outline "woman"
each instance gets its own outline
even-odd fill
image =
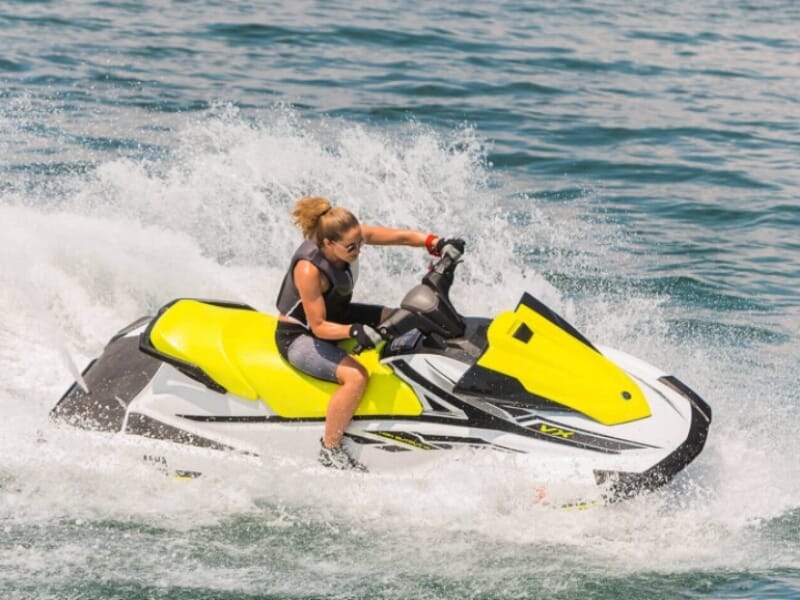
[[[340,469],[366,470],[365,466],[350,456],[342,446],[342,439],[366,387],[368,374],[362,365],[336,344],[339,339],[354,338],[364,349],[373,348],[382,339],[374,328],[393,311],[385,307],[351,302],[354,280],[352,268],[364,244],[387,245],[402,245],[424,247],[433,255],[438,255],[446,243],[454,243],[463,247],[463,240],[444,240],[433,234],[363,225],[346,209],[332,206],[327,199],[319,197],[305,197],[298,200],[292,214],[305,239],[293,256],[278,296],[277,305],[280,315],[276,333],[276,343],[281,355],[297,369],[314,377],[340,384],[330,398],[321,445],[319,460],[323,465]]]

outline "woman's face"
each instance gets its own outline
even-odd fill
[[[353,227],[343,233],[340,239],[336,241],[326,239],[325,242],[330,245],[332,251],[336,257],[348,263],[353,262],[359,255],[361,248],[364,244],[362,233],[360,227]]]

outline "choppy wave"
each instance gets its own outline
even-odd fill
[[[174,5],[168,19],[154,3],[132,5],[86,1],[58,9],[49,4],[12,3],[0,11],[0,30],[11,46],[1,51],[0,180],[0,433],[0,589],[8,597],[323,597],[618,597],[694,595],[791,597],[799,588],[797,425],[798,320],[797,163],[793,4],[777,4],[765,13],[742,5],[658,7],[659,27],[631,7],[594,4],[455,9],[430,4],[413,14],[386,3],[356,14],[346,8],[281,6],[269,23],[246,7]],[[64,355],[83,366],[118,328],[177,296],[201,296],[243,301],[270,312],[287,257],[300,238],[287,214],[295,197],[310,192],[331,196],[367,221],[464,235],[470,252],[453,297],[466,314],[488,314],[514,305],[525,289],[540,296],[595,341],[622,348],[677,374],[710,401],[716,416],[705,452],[667,489],[622,505],[566,512],[537,504],[512,457],[493,457],[412,474],[362,479],[316,471],[313,463],[252,465],[224,481],[165,482],[100,439],[52,428],[46,413],[72,380]],[[362,267],[362,297],[391,304],[425,271],[426,259],[413,250],[367,248]],[[760,27],[745,36],[740,17]],[[51,49],[35,41],[45,37],[61,40]],[[555,488],[550,493],[570,498],[576,490]]]

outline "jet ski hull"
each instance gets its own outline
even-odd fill
[[[379,363],[413,392],[422,407],[417,414],[357,414],[345,437],[350,451],[373,471],[415,468],[446,457],[465,456],[482,449],[514,455],[531,466],[523,475],[535,482],[537,477],[591,480],[602,487],[609,498],[623,498],[664,485],[689,464],[704,447],[711,418],[710,408],[697,394],[673,377],[640,360],[610,348],[595,348],[631,378],[642,391],[650,412],[649,416],[608,426],[571,408],[548,402],[537,403],[463,392],[458,386],[478,357],[485,354],[488,319],[467,319],[465,335],[449,341],[444,348],[428,347],[414,331],[385,346]],[[157,441],[158,451],[149,451],[142,445],[141,459],[172,475],[193,477],[207,472],[208,453],[252,461],[282,459],[314,461],[325,418],[318,414],[288,416],[280,414],[264,401],[240,397],[168,362],[141,350],[140,337],[152,327],[153,319],[146,317],[125,328],[110,341],[102,355],[83,371],[89,393],[74,383],[52,410],[53,419],[80,428]],[[200,453],[178,452],[168,461],[164,448],[197,449]]]

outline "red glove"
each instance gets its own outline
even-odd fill
[[[434,234],[430,233],[426,238],[424,243],[428,253],[434,256],[440,256],[440,252],[436,248],[438,244],[434,243],[439,241],[440,238]]]

